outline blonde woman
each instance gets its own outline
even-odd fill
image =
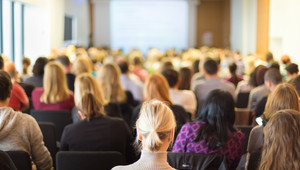
[[[118,166],[113,168],[113,170],[129,170],[152,169],[166,169],[164,170],[174,169],[167,162],[167,150],[170,144],[174,138],[174,133],[176,125],[175,119],[171,109],[167,105],[162,102],[158,100],[152,100],[144,103],[141,109],[139,117],[136,123],[137,133],[137,141],[140,141],[140,147],[142,150],[140,159],[136,162],[130,165],[126,166]]]
[[[108,115],[114,117],[121,117],[121,111],[119,105],[115,103],[109,102],[105,99],[102,91],[98,83],[94,77],[91,74],[87,73],[83,73],[78,76],[77,77],[75,81],[75,104],[77,105],[80,103],[82,98],[85,93],[92,93],[104,107],[104,112]],[[73,122],[77,122],[79,120],[78,117],[77,110],[76,108],[72,110],[73,116]]]
[[[132,94],[128,91],[125,91],[121,85],[120,79],[120,75],[121,73],[120,68],[116,65],[112,63],[105,63],[99,70],[97,79],[103,92],[104,96],[105,99],[109,102],[111,102],[116,103],[120,105],[123,118],[129,123],[131,118],[132,113],[132,109],[135,104]]]
[[[73,69],[73,74],[77,76],[78,75],[82,73],[88,73],[92,74],[92,66],[93,68],[91,60],[87,57],[78,57],[73,64],[72,71]]]
[[[255,126],[250,133],[247,151],[248,152],[247,159],[246,167],[250,165],[251,163],[250,161],[249,163],[250,154],[261,150],[263,146],[264,140],[263,130],[265,125],[268,124],[268,120],[278,111],[285,109],[290,109],[298,111],[300,111],[300,108],[299,97],[296,90],[292,85],[287,83],[283,83],[283,84],[278,85],[275,89],[269,96],[266,104],[265,111],[262,116],[263,121],[263,125],[261,126]]]
[[[60,64],[54,61],[49,63],[45,66],[45,72],[43,82],[43,88],[35,88],[32,93],[32,100],[34,108],[34,109],[39,110],[70,110],[75,106],[74,101],[74,97],[72,92],[68,90],[67,84],[66,81],[66,77],[62,67]]]
[[[80,115],[82,120],[76,123],[66,126],[64,130],[62,135],[60,149],[66,151],[117,151],[123,154],[123,158],[127,164],[131,163],[136,160],[134,151],[132,146],[133,138],[128,126],[124,120],[118,118],[114,118],[107,116],[103,111],[103,105],[99,99],[95,94],[89,93],[85,93],[80,99],[76,100],[76,106]]]
[[[153,99],[156,99],[165,103],[166,103],[173,112],[174,115],[176,120],[178,129],[176,129],[176,132],[178,132],[183,124],[185,124],[189,119],[189,115],[182,107],[178,105],[174,105],[170,98],[169,91],[169,86],[167,81],[162,75],[158,73],[153,73],[155,74],[150,75],[147,80],[145,85],[143,94],[144,98],[145,101],[149,101]],[[135,123],[138,117],[141,108],[141,104],[134,109],[132,118],[131,123],[132,128],[134,128]]]
[[[300,112],[293,110],[281,110],[276,113],[272,116],[267,124],[264,129],[264,144],[262,152],[262,156],[261,163],[259,167],[260,170],[266,170],[275,169],[277,170],[300,169]]]

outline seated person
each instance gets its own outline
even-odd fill
[[[117,118],[108,117],[103,111],[103,106],[101,102],[91,93],[87,93],[82,96],[79,102],[76,102],[76,106],[80,115],[82,120],[76,123],[71,124],[65,127],[62,135],[60,149],[64,151],[117,151],[122,153],[124,161],[126,158],[126,163],[131,163],[135,160],[135,156],[134,151],[132,146],[133,138],[128,126],[124,120]]]
[[[66,77],[62,67],[61,64],[58,63],[54,61],[49,63],[48,63],[45,68],[44,83],[43,88],[37,88],[33,90],[32,95],[32,100],[34,108],[34,109],[39,110],[67,110],[71,111],[74,106],[75,106],[73,92],[72,92],[68,89],[66,81]]]
[[[174,169],[168,164],[167,159],[167,150],[174,137],[174,133],[176,125],[175,119],[173,114],[169,107],[162,102],[157,100],[151,100],[143,104],[139,117],[136,123],[137,131],[137,140],[142,151],[140,159],[136,162],[130,165],[126,166],[118,166],[113,168],[113,170],[126,170],[145,169],[162,170],[160,169],[169,170]]]
[[[172,150],[172,152],[180,152],[197,153],[206,154],[219,153],[227,156],[229,169],[235,169],[239,163],[242,153],[245,141],[245,137],[243,133],[238,131],[233,127],[235,119],[234,101],[230,93],[225,91],[219,90],[218,89],[210,92],[203,106],[201,111],[198,116],[198,120],[184,125],[178,135]]]
[[[43,87],[43,83],[44,69],[45,65],[48,63],[48,59],[45,57],[39,57],[36,61],[33,67],[32,73],[33,71],[33,76],[29,77],[24,80],[25,83],[29,83],[34,85],[36,87]]]
[[[29,101],[27,96],[23,88],[17,83],[18,77],[18,73],[15,67],[14,63],[10,62],[8,63],[6,63],[5,66],[4,70],[10,75],[12,82],[13,86],[10,98],[10,101],[8,105],[10,107],[17,111],[23,111],[29,107]]]
[[[233,62],[231,63],[230,63],[228,67],[229,69],[230,74],[231,76],[227,78],[225,78],[225,80],[234,84],[236,88],[238,84],[238,83],[243,80],[242,76],[237,75],[236,70],[237,72],[237,65]]]
[[[0,128],[1,126],[0,134],[0,150],[6,151],[10,151],[19,150],[27,152],[29,154],[39,170],[47,170],[51,169],[52,165],[52,159],[49,152],[45,146],[43,140],[43,136],[39,127],[35,119],[29,115],[18,112],[9,107],[7,107],[9,102],[12,88],[12,84],[9,76],[5,71],[0,71],[0,90],[1,88],[0,97]]]
[[[66,75],[67,81],[67,83],[69,90],[74,91],[74,86],[75,78],[76,78],[74,74],[72,74],[72,65],[69,59],[69,57],[65,56],[59,56],[56,60],[63,65],[63,68]]]

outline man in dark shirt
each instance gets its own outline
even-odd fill
[[[74,91],[74,86],[75,78],[76,78],[74,74],[72,74],[71,69],[72,71],[72,66],[70,61],[68,57],[66,56],[59,56],[56,60],[63,65],[64,70],[66,75],[68,88],[72,91]]]

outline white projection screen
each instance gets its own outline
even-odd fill
[[[172,48],[176,48],[177,50],[186,49],[188,46],[188,2],[185,0],[117,0],[111,1],[110,8],[110,28],[111,45],[112,49],[122,49],[126,53],[130,51],[133,48],[140,50],[145,54],[151,48],[157,48],[162,51]]]

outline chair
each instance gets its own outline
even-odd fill
[[[0,150],[0,169],[3,170],[17,170],[17,169],[13,162],[9,156],[6,152]]]
[[[168,163],[174,168],[176,169],[195,170],[193,169],[202,170],[226,170],[228,169],[225,156],[220,154],[207,154],[187,153],[180,153],[168,152],[167,159]]]
[[[259,166],[261,161],[262,151],[258,151],[251,153],[249,159],[249,160],[246,164],[246,168],[250,170],[254,169],[258,169]]]
[[[249,110],[250,109],[235,108],[235,121],[234,125],[237,126],[245,126],[254,125],[255,121],[255,116],[254,112]]]
[[[39,122],[51,122],[55,124],[56,128],[56,138],[59,142],[61,138],[61,136],[65,126],[72,123],[72,116],[70,111],[66,111],[48,110],[31,110],[31,115]]]
[[[9,156],[18,170],[32,170],[31,160],[29,154],[27,152],[21,151],[6,151],[6,152]]]
[[[250,93],[249,92],[245,93],[244,92],[240,92],[239,94],[238,92],[237,99],[236,107],[239,108],[247,108],[249,97]]]
[[[53,161],[55,161],[55,157],[58,150],[57,143],[56,144],[56,139],[55,124],[54,124],[51,122],[38,122],[40,128],[43,135],[43,140],[45,144],[45,145],[49,151],[51,155]],[[52,163],[55,165],[55,162]]]
[[[249,137],[251,131],[253,127],[254,126],[236,126],[237,129],[244,133],[245,137],[245,142],[243,152],[243,154],[247,153],[247,149]]]
[[[93,169],[109,170],[113,168],[113,167],[121,164],[122,162],[122,155],[120,152],[112,151],[61,151],[57,153],[56,158],[56,166],[57,170],[84,170],[88,169],[95,170]]]

